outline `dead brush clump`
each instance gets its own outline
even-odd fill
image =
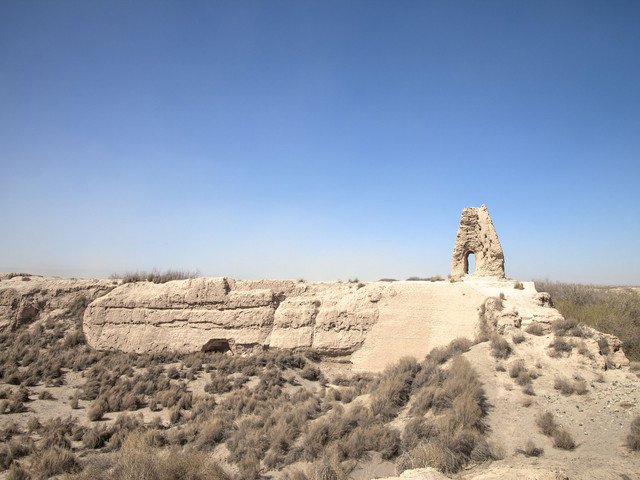
[[[30,469],[31,473],[38,478],[48,478],[55,475],[66,473],[76,473],[81,470],[75,456],[69,449],[54,445],[42,451],[35,457]]]
[[[46,448],[54,446],[58,446],[67,449],[71,448],[71,441],[79,427],[76,419],[70,416],[66,417],[55,417],[47,421],[39,430],[41,437],[39,444],[39,448]]]
[[[536,421],[537,426],[538,426],[543,434],[547,436],[551,436],[558,426],[555,421],[553,414],[550,412],[546,412],[539,416]]]
[[[636,416],[631,423],[630,427],[630,431],[626,438],[626,444],[628,448],[634,451],[640,451],[640,416]]]
[[[512,348],[508,341],[502,336],[498,334],[494,334],[491,338],[490,343],[491,349],[491,353],[495,358],[502,359],[507,359],[512,352]]]
[[[204,391],[208,393],[225,393],[231,391],[231,382],[228,376],[215,371],[211,373],[210,377],[210,381],[204,387]]]
[[[534,396],[536,395],[534,390],[532,384],[525,384],[523,387],[522,392],[526,395],[530,396]],[[527,407],[531,406],[532,402],[533,401],[529,399],[525,399],[522,403],[523,406]]]
[[[517,452],[523,454],[528,457],[541,457],[544,453],[544,449],[536,446],[532,440],[528,440],[524,448],[525,449],[518,449]]]
[[[519,344],[524,342],[525,340],[525,336],[522,334],[515,334],[514,336],[513,334],[512,340],[514,344]]]
[[[431,369],[433,378],[425,382],[415,393],[416,398],[409,414],[418,416],[408,423],[403,434],[403,443],[405,453],[398,458],[395,466],[398,473],[409,468],[434,467],[445,473],[454,473],[471,460],[480,461],[499,456],[487,444],[484,438],[485,425],[483,419],[486,414],[487,407],[483,388],[469,362],[461,356],[455,356],[447,370]],[[434,420],[424,420],[424,414],[431,409],[435,415]]]
[[[82,438],[83,446],[87,449],[97,449],[102,448],[110,437],[110,433],[107,428],[95,427],[86,430]]]
[[[225,422],[223,418],[219,417],[214,417],[206,420],[204,426],[200,427],[195,443],[197,449],[204,450],[211,449],[224,440],[226,433],[230,427],[229,423]]]
[[[357,406],[352,408],[347,412],[340,408],[314,422],[302,438],[303,451],[301,457],[307,461],[313,461],[322,456],[323,452],[336,448],[341,451],[344,459],[358,459],[367,451],[379,451],[383,459],[393,458],[398,452],[401,444],[400,433],[384,424],[379,417],[375,417],[368,407]]]
[[[103,465],[97,459],[95,468],[90,461],[83,473],[78,476],[78,480],[127,480],[131,479],[152,480],[174,479],[207,480],[230,480],[231,478],[219,465],[211,461],[201,452],[171,448],[165,449],[157,445],[156,438],[153,432],[146,432],[139,430],[129,434],[119,450],[109,464]]]
[[[436,347],[426,356],[425,361],[437,364],[442,364],[457,355],[464,353],[470,349],[473,344],[473,342],[467,338],[463,337],[459,337],[451,341],[447,346],[441,347]]]
[[[303,378],[309,380],[314,381],[319,379],[321,375],[321,371],[317,368],[310,365],[307,365],[301,370],[300,375]]]
[[[410,419],[405,426],[402,436],[402,447],[404,451],[410,451],[423,441],[428,439],[437,434],[436,427],[432,420],[421,417]]]
[[[31,476],[23,466],[15,462],[11,464],[6,477],[7,480],[30,480]]]
[[[108,403],[103,399],[98,399],[92,404],[87,413],[87,417],[92,421],[97,421],[102,420],[103,417],[108,408]]]
[[[573,345],[561,337],[554,337],[554,340],[550,343],[548,347],[547,354],[554,358],[564,357],[564,354],[570,355],[573,349]]]
[[[380,415],[384,421],[388,421],[395,417],[399,409],[406,404],[409,399],[413,380],[418,370],[418,366],[414,358],[408,357],[404,357],[396,364],[386,369],[378,383],[372,389],[371,409],[374,415]]]
[[[518,359],[511,364],[509,370],[509,374],[511,378],[517,378],[522,372],[526,372],[527,368],[526,370],[525,364],[523,359]]]
[[[162,272],[155,269],[150,272],[143,271],[127,272],[122,278],[122,283],[132,283],[146,281],[156,283],[165,283],[169,281],[191,279],[199,277],[199,272],[192,272],[181,270],[169,270]],[[118,274],[114,274],[111,278],[119,278]]]
[[[535,336],[543,336],[545,333],[545,329],[540,323],[536,322],[532,322],[525,330],[525,332]]]
[[[592,336],[591,331],[587,329],[584,325],[579,324],[578,321],[572,318],[564,318],[555,321],[552,323],[551,328],[553,332],[556,336],[566,336],[579,337],[586,338]]]
[[[546,412],[537,418],[536,422],[542,433],[547,436],[552,437],[556,448],[567,450],[573,450],[576,446],[575,442],[569,432],[557,424],[553,415],[551,412]]]

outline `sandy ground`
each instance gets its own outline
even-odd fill
[[[525,334],[526,341],[514,347],[514,353],[508,360],[498,361],[489,354],[489,343],[477,345],[466,355],[479,373],[491,407],[488,417],[490,429],[489,441],[504,448],[505,459],[486,468],[479,467],[468,473],[468,478],[536,478],[543,472],[555,471],[570,478],[589,479],[640,478],[640,455],[629,450],[624,444],[632,419],[640,413],[640,380],[628,369],[601,371],[591,360],[575,351],[567,358],[554,359],[546,354],[545,348],[551,341],[552,335],[540,337]],[[551,438],[544,436],[536,425],[536,417],[546,411],[553,412],[557,422],[570,432],[577,444],[575,450],[569,451],[554,448]],[[509,374],[509,366],[517,359],[523,359],[527,367],[541,376],[532,382],[536,396],[525,395]],[[556,377],[572,378],[576,374],[587,380],[588,389],[585,395],[564,395],[553,387]],[[528,440],[545,449],[541,458],[527,458],[515,450],[523,448]],[[508,369],[504,372],[496,371],[497,363],[501,363]]]

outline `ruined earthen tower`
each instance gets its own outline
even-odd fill
[[[500,243],[486,206],[482,204],[481,208],[468,207],[463,209],[452,257],[451,266],[451,277],[459,280],[462,276],[472,273],[479,276],[487,276],[504,277],[504,257]],[[469,272],[469,258],[471,254],[475,255],[475,272]]]

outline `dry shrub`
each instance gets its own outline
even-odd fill
[[[55,400],[55,398],[51,392],[47,390],[43,390],[38,396],[38,399],[43,400]]]
[[[47,448],[55,446],[66,449],[71,448],[71,439],[77,427],[76,420],[69,416],[66,418],[56,417],[47,421],[40,431],[42,438],[40,444],[41,448]]]
[[[108,438],[110,436],[106,430],[96,427],[94,428],[87,429],[82,438],[82,441],[85,448],[92,449],[98,449],[104,446],[105,442]]]
[[[310,365],[308,365],[300,372],[300,376],[305,379],[313,381],[320,379],[321,373],[319,369]]]
[[[566,430],[562,428],[557,428],[552,435],[553,439],[553,443],[556,448],[567,450],[573,450],[576,446],[575,442],[572,437],[570,433]]]
[[[465,391],[454,399],[452,403],[453,417],[458,425],[465,427],[481,428],[483,413],[481,408],[477,403],[472,391]]]
[[[175,449],[164,451],[156,446],[156,442],[153,432],[145,432],[138,430],[129,434],[124,441],[121,448],[116,455],[111,469],[100,472],[87,468],[87,475],[91,471],[91,476],[85,477],[100,480],[154,480],[177,479],[200,480],[230,480],[229,476],[215,463],[208,460],[206,454],[192,450],[182,451]]]
[[[383,421],[388,421],[395,417],[400,407],[404,406],[409,401],[413,379],[418,369],[415,359],[411,357],[404,357],[395,364],[386,369],[381,380],[372,393],[371,408],[373,414],[381,417]]]
[[[40,421],[39,420],[37,416],[33,416],[28,419],[27,424],[27,428],[30,433],[32,433],[38,431],[41,427]]]
[[[446,346],[433,348],[425,359],[425,363],[430,363],[435,365],[442,364],[457,355],[464,353],[470,349],[473,344],[472,341],[465,337],[457,337]]]
[[[524,335],[520,333],[520,334],[513,335],[512,340],[514,344],[519,344],[524,342],[525,341],[525,337]]]
[[[522,392],[527,395],[531,396],[535,396],[536,395],[532,385],[529,383],[523,387]],[[525,401],[527,400],[523,401],[523,406],[527,407],[531,405],[531,401]]]
[[[437,434],[435,426],[432,421],[422,418],[413,418],[405,426],[402,437],[402,446],[404,451],[409,451],[416,447],[421,442],[427,440],[432,436]]]
[[[170,410],[169,420],[172,424],[176,424],[179,423],[182,417],[181,410],[178,406],[175,407]]]
[[[329,443],[340,438],[341,426],[340,416],[332,415],[327,417],[319,419],[311,425],[308,431],[303,438],[302,442],[304,457],[307,461],[312,461],[318,458],[319,455]]]
[[[197,448],[202,449],[212,448],[216,445],[224,440],[226,431],[228,426],[220,417],[214,417],[206,421],[205,425],[200,430],[196,439],[196,444]]]
[[[537,426],[538,426],[543,434],[547,436],[551,436],[558,427],[555,421],[554,417],[552,413],[548,411],[538,417],[536,421]]]
[[[407,468],[434,467],[445,473],[454,473],[471,460],[479,462],[489,458],[497,458],[498,454],[490,448],[482,434],[485,429],[483,419],[486,412],[486,403],[482,387],[468,361],[460,356],[456,356],[446,371],[444,379],[439,379],[434,384],[421,388],[418,398],[426,398],[419,410],[423,412],[429,403],[436,416],[433,424],[421,418],[410,421],[405,428],[404,437],[405,454],[401,455],[395,463],[398,473]]]
[[[22,466],[14,462],[11,465],[7,473],[6,480],[31,480],[31,475]]]
[[[518,359],[511,364],[509,370],[509,374],[511,378],[517,378],[520,374],[522,372],[526,372],[526,368],[525,365],[524,360],[520,359]]]
[[[554,389],[559,390],[562,394],[566,395],[570,395],[574,393],[575,389],[573,383],[568,380],[567,378],[557,377],[554,381]]]
[[[631,423],[630,428],[630,432],[626,438],[626,443],[627,447],[634,451],[640,451],[640,416],[636,416]]]
[[[525,371],[521,371],[515,381],[518,385],[522,386],[526,386],[531,384],[532,382],[532,378],[528,371],[524,370]]]
[[[491,344],[491,352],[493,356],[500,359],[504,359],[508,358],[512,351],[512,348],[508,341],[503,337],[497,334],[491,337],[490,346]]]
[[[32,470],[38,477],[45,478],[64,473],[74,473],[80,470],[74,454],[70,450],[56,446],[52,446],[37,455],[32,464]]]
[[[284,472],[283,479],[284,480],[309,480],[305,473],[302,470],[295,468]]]
[[[563,336],[586,337],[590,336],[590,332],[585,328],[582,325],[578,324],[578,321],[572,318],[563,318],[553,322],[551,327],[553,332],[558,336]]]
[[[145,281],[156,283],[165,283],[169,281],[178,280],[191,279],[199,277],[199,272],[193,272],[182,270],[169,270],[162,272],[155,269],[151,272],[142,271],[128,272],[122,277],[122,283],[131,283]],[[115,274],[111,278],[119,278],[119,275]]]
[[[569,354],[572,352],[573,346],[568,342],[561,337],[554,337],[554,339],[549,345],[548,355],[555,358],[561,357],[565,353]]]
[[[347,478],[342,469],[339,460],[333,460],[325,459],[315,464],[310,476],[310,480],[342,480]]]
[[[461,468],[463,464],[460,457],[442,442],[436,440],[422,443],[409,452],[411,468],[417,468],[432,467],[444,473],[455,473]],[[396,469],[400,470],[400,465],[396,464]]]
[[[532,440],[528,440],[526,444],[524,449],[519,450],[519,452],[523,453],[525,456],[530,457],[538,457],[544,454],[544,449],[542,448],[537,447]]]
[[[98,421],[102,419],[106,410],[105,403],[103,400],[96,400],[89,409],[87,413],[89,420],[94,421]]]
[[[388,460],[396,456],[400,450],[401,442],[400,432],[385,425],[375,424],[365,430],[365,437],[368,449],[377,451],[380,453],[383,460]]]
[[[7,444],[0,444],[0,469],[4,470],[8,468],[13,462],[14,458],[13,453]]]
[[[546,412],[537,418],[537,422],[536,422],[542,433],[553,438],[554,446],[561,449],[570,450],[574,449],[576,445],[572,437],[568,431],[561,427],[556,423],[552,413],[550,412]]]
[[[540,323],[536,322],[532,322],[525,330],[529,334],[537,336],[541,336],[545,334],[545,329]]]
[[[73,409],[78,409],[79,407],[79,394],[77,390],[72,397],[70,399],[70,407]]]

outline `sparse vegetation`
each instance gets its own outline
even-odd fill
[[[570,450],[574,449],[576,446],[575,442],[568,431],[557,424],[552,413],[550,412],[546,412],[539,416],[536,422],[542,433],[553,438],[554,446],[561,449]]]
[[[632,360],[640,360],[640,294],[636,291],[624,288],[611,288],[588,285],[562,283],[544,280],[535,280],[537,291],[546,291],[551,295],[554,305],[569,322],[581,323],[594,328],[599,331],[615,335],[622,341],[625,354]]]
[[[561,357],[565,354],[571,354],[573,349],[573,345],[562,337],[554,337],[553,341],[549,344],[548,353],[550,356],[556,358]]]
[[[496,334],[491,337],[491,352],[493,356],[499,359],[504,359],[508,358],[512,351],[512,347],[506,339],[498,334]]]
[[[558,377],[554,381],[554,389],[559,390],[562,394],[566,395],[570,395],[574,393],[575,389],[574,384],[565,378]]]
[[[301,460],[311,462],[307,475],[331,471],[345,479],[353,464],[373,451],[388,462],[407,455],[417,466],[421,447],[437,451],[435,446],[425,447],[427,438],[455,460],[437,463],[443,471],[455,471],[472,459],[491,458],[484,437],[483,418],[487,410],[482,388],[470,364],[459,355],[472,347],[472,341],[460,337],[444,347],[435,349],[420,363],[407,357],[380,375],[355,375],[335,378],[329,386],[321,371],[318,352],[266,351],[243,357],[220,353],[135,355],[92,351],[84,343],[84,338],[74,334],[71,342],[67,323],[35,324],[26,332],[7,332],[0,335],[1,376],[13,384],[0,389],[4,412],[21,411],[32,398],[44,401],[52,396],[69,371],[82,372],[82,382],[67,396],[69,412],[80,407],[85,426],[70,417],[57,417],[42,424],[35,416],[30,417],[27,431],[12,434],[28,437],[20,444],[28,446],[18,450],[5,443],[0,455],[3,467],[11,469],[10,476],[43,477],[64,474],[77,479],[172,478],[233,478],[215,463],[202,462],[223,444],[228,453],[228,463],[238,470],[237,478],[258,478],[269,470],[282,470]],[[401,432],[389,424],[410,401],[422,412],[432,411],[438,421],[426,425],[416,416],[417,423]],[[163,412],[163,418],[145,422],[138,412],[143,407]],[[204,391],[196,395],[187,387],[192,380],[201,379]],[[358,395],[369,394],[371,405],[351,404]],[[34,396],[26,385],[52,385]]]
[[[406,281],[425,281],[434,282],[441,281],[445,280],[439,275],[434,275],[436,276],[427,277],[423,277],[413,276],[406,279]]]
[[[533,441],[529,440],[525,446],[525,448],[518,451],[529,457],[538,457],[543,455],[545,449],[537,447]]]
[[[175,280],[183,280],[196,278],[200,276],[199,272],[194,272],[182,270],[174,270],[160,271],[155,269],[151,272],[143,271],[127,272],[122,277],[122,283],[132,283],[145,281],[155,283],[164,283]],[[114,274],[111,278],[119,278],[118,274]]]

